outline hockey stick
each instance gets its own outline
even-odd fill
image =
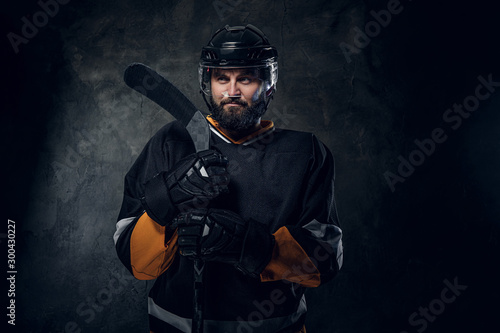
[[[124,80],[127,85],[150,99],[163,108],[183,124],[191,136],[197,152],[203,150],[209,149],[210,130],[203,114],[171,83],[165,78],[149,67],[143,64],[137,63],[133,63],[126,68],[124,75]],[[203,333],[203,278],[204,262],[200,259],[194,260],[194,287],[192,333]]]
[[[183,124],[188,131],[195,145],[196,151],[207,150],[209,146],[210,130],[205,118],[201,112],[197,110],[193,103],[188,99],[170,82],[165,78],[149,67],[140,63],[133,63],[126,68],[124,75],[124,80],[127,85],[145,96],[163,108]]]

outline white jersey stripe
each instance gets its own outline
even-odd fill
[[[115,246],[117,242],[119,237],[121,234],[129,224],[133,222],[136,217],[128,217],[130,218],[125,218],[121,220],[116,223],[116,230],[113,237],[114,241]]]

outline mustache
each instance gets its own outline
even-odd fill
[[[220,106],[224,106],[224,105],[232,103],[237,104],[243,106],[248,106],[248,103],[246,101],[239,99],[234,99],[229,98],[225,99],[222,99],[220,103]]]

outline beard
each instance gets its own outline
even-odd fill
[[[239,100],[222,99],[218,106],[211,96],[210,101],[212,114],[212,118],[217,121],[220,126],[225,129],[236,131],[249,129],[253,127],[266,111],[266,103],[261,100],[250,106],[245,101],[238,99]],[[230,103],[234,103],[239,104],[239,106],[229,107],[228,110],[224,110],[224,106]]]

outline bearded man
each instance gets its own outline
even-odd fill
[[[122,262],[138,280],[157,279],[149,294],[148,305],[151,332],[191,332],[193,318],[197,315],[193,307],[196,274],[195,260],[204,262],[202,305],[204,332],[273,332],[290,333],[305,332],[306,303],[304,293],[306,288],[317,287],[331,280],[341,268],[343,258],[342,235],[334,202],[334,160],[328,148],[310,133],[275,128],[272,121],[262,119],[276,90],[278,75],[278,53],[261,31],[252,25],[220,28],[203,49],[198,69],[200,88],[211,114],[207,118],[211,131],[209,149],[197,153],[188,132],[178,120],[167,124],[152,137],[125,178],[125,192],[114,238],[117,252]]]

